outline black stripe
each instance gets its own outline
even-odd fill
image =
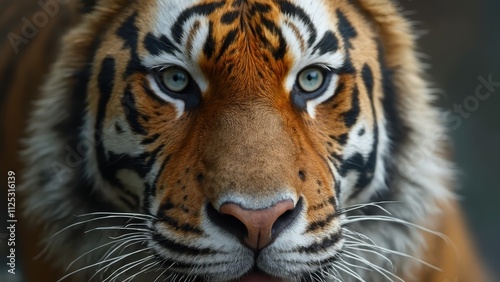
[[[269,30],[270,32],[278,37],[279,45],[276,47],[272,47],[270,44],[269,47],[272,53],[275,60],[282,60],[286,52],[287,48],[286,40],[285,39],[280,28],[273,21],[263,17],[262,16],[261,21],[265,28]]]
[[[335,35],[331,31],[327,31],[322,38],[316,45],[313,50],[313,54],[317,51],[319,50],[319,55],[325,55],[323,54],[334,52],[338,50],[338,40]]]
[[[215,51],[215,47],[216,45],[215,40],[213,34],[214,30],[213,29],[213,23],[211,20],[209,23],[209,28],[208,35],[203,47],[203,51],[205,55],[208,59],[210,59]]]
[[[160,54],[163,52],[165,52],[169,54],[175,55],[176,52],[181,52],[179,48],[175,46],[173,42],[165,35],[161,35],[159,38],[150,32],[145,36],[143,43],[143,44],[146,49],[150,54],[155,56]]]
[[[222,46],[220,47],[219,52],[216,59],[218,61],[223,55],[227,50],[232,43],[237,39],[237,36],[239,32],[238,28],[235,28],[226,34],[222,42]]]
[[[310,223],[307,228],[307,232],[309,233],[314,232],[319,229],[322,229],[330,223],[337,217],[337,214],[334,210],[334,213],[328,214],[326,218],[324,219],[315,221]],[[333,207],[337,206],[336,205],[336,202],[335,197],[330,197],[327,201],[316,207],[317,208],[321,207],[322,208],[325,206],[329,205]]]
[[[339,162],[343,162],[343,157],[340,155],[334,152],[333,152],[330,154],[332,158],[333,158],[337,161]]]
[[[334,245],[340,241],[341,237],[341,233],[334,233],[320,242],[306,247],[302,247],[297,249],[297,252],[310,254],[313,253],[319,253],[323,252]]]
[[[115,64],[115,59],[111,57],[106,57],[101,64],[101,68],[98,74],[98,86],[100,93],[100,97],[98,105],[98,109],[96,117],[96,127],[95,140],[96,144],[101,144],[100,135],[102,132],[105,117],[106,109],[108,103],[112,94],[114,86]]]
[[[352,156],[345,160],[343,160],[339,169],[339,173],[342,177],[346,176],[348,172],[353,171],[355,171],[361,174],[364,168],[364,159],[362,154],[358,152],[358,153],[353,154]]]
[[[314,43],[316,40],[317,36],[317,32],[315,27],[312,22],[311,18],[309,16],[302,8],[295,5],[285,0],[279,0],[277,1],[280,7],[281,12],[284,14],[296,17],[300,19],[307,27],[310,34],[310,36],[308,40],[308,46],[311,47]]]
[[[199,228],[188,223],[181,223],[177,220],[176,219],[165,214],[158,214],[159,221],[163,224],[165,224],[178,231],[180,231],[197,235],[202,235],[203,231]]]
[[[363,67],[361,74],[367,91],[367,94],[370,100],[372,115],[374,124],[373,133],[373,137],[374,139],[371,150],[365,163],[363,169],[360,174],[356,184],[353,193],[349,197],[350,199],[354,198],[370,184],[373,179],[376,167],[377,162],[378,148],[378,140],[379,136],[377,120],[373,97],[373,91],[374,83],[373,74],[371,69],[366,63]]]
[[[342,67],[338,69],[338,74],[354,74],[356,73],[356,69],[354,67],[352,63],[350,52],[346,49],[346,52],[344,61]]]
[[[140,60],[137,51],[139,36],[139,30],[135,24],[137,16],[137,13],[134,13],[126,19],[124,23],[118,28],[116,32],[117,36],[123,39],[124,43],[123,48],[129,48],[131,53],[130,52],[131,57],[128,62],[126,70],[123,77],[130,75],[134,73],[142,68]]]
[[[347,142],[348,138],[348,134],[346,133],[340,135],[339,136],[329,135],[330,139],[337,141],[339,145],[345,145]]]
[[[238,17],[240,14],[240,12],[238,11],[229,11],[222,15],[221,19],[221,23],[229,25],[235,22]]]
[[[144,211],[148,211],[151,203],[150,200],[151,197],[155,197],[157,192],[159,179],[163,172],[166,166],[169,162],[171,158],[171,155],[168,155],[162,163],[152,184],[147,184],[145,185],[144,198],[143,209]]]
[[[341,114],[341,115],[344,120],[345,126],[349,128],[353,126],[356,122],[359,116],[360,112],[359,101],[359,90],[357,86],[358,85],[355,85],[351,95],[351,109]]]
[[[137,109],[135,101],[135,98],[128,85],[123,94],[121,101],[125,116],[128,123],[133,132],[142,135],[148,135],[146,130],[139,122],[139,117],[140,115]]]
[[[187,20],[189,20],[192,16],[196,15],[207,16],[214,12],[217,9],[221,7],[226,3],[224,1],[217,2],[207,3],[196,5],[183,11],[178,17],[174,24],[172,25],[171,29],[171,33],[174,37],[174,41],[178,44],[180,44],[184,31],[183,26]]]
[[[161,218],[169,211],[175,208],[175,206],[170,200],[166,200],[160,205],[156,214],[157,219],[158,218]]]
[[[167,238],[161,234],[156,231],[155,231],[152,236],[152,240],[156,242],[161,246],[166,249],[178,254],[189,255],[208,255],[215,252],[208,248],[196,248],[188,246],[175,242],[174,241]]]
[[[362,78],[364,82],[366,89],[370,99],[373,100],[373,90],[374,80],[372,71],[370,67],[366,64],[364,64],[361,74],[362,74]]]
[[[324,220],[320,220],[312,222],[308,225],[306,233],[311,233],[323,228],[333,221],[336,216],[336,214],[334,213],[330,213]]]
[[[382,103],[387,124],[387,129],[389,137],[393,146],[391,152],[394,153],[398,153],[406,141],[411,130],[409,126],[404,121],[398,107],[400,103],[393,81],[393,71],[386,67],[383,58],[380,58],[382,78],[382,82],[384,95],[382,99]],[[382,50],[378,52],[382,53]]]
[[[160,136],[161,135],[157,133],[141,141],[141,145],[149,145],[157,141]]]
[[[357,32],[353,26],[342,11],[339,9],[337,9],[336,14],[337,14],[338,22],[338,28],[345,45],[346,49],[352,49],[353,47],[351,40],[357,36]]]
[[[260,14],[264,14],[269,12],[273,9],[272,8],[269,4],[265,4],[257,2],[254,2],[252,6],[250,11],[250,15],[255,16],[253,15]]]

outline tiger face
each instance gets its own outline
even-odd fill
[[[75,169],[63,170],[51,162],[45,175],[57,172],[59,187],[77,187],[76,192],[61,188],[73,203],[71,213],[108,212],[107,216],[74,224],[77,231],[88,231],[97,222],[109,227],[109,220],[125,219],[116,237],[90,235],[71,258],[86,257],[86,263],[105,273],[113,262],[108,278],[150,279],[220,281],[335,281],[357,279],[364,269],[349,270],[348,261],[363,262],[382,260],[369,281],[391,277],[385,269],[387,262],[373,254],[380,249],[373,249],[362,256],[346,252],[346,244],[361,243],[366,235],[383,243],[388,234],[379,231],[392,226],[369,224],[349,229],[345,226],[350,210],[364,211],[364,204],[395,199],[387,184],[395,165],[392,159],[408,134],[399,112],[391,70],[386,65],[386,45],[374,21],[357,1],[249,0],[118,1],[99,1],[65,39],[63,54],[46,86],[46,96],[57,91],[62,98],[53,102],[65,109],[63,126],[51,127],[63,137],[56,142],[59,148],[76,148],[83,158]],[[112,260],[115,251],[126,258]],[[384,9],[395,11],[391,3],[385,3]],[[128,242],[138,248],[127,253]],[[412,241],[416,235],[407,234],[405,240]],[[67,127],[73,128],[73,136],[68,136]],[[60,152],[54,154],[63,158],[68,153]],[[96,278],[91,271],[85,278]]]

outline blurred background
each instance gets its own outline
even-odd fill
[[[428,64],[428,76],[439,94],[438,104],[447,114],[450,124],[450,133],[453,144],[455,160],[460,172],[458,193],[461,197],[461,203],[464,208],[469,225],[481,254],[492,272],[500,278],[500,0],[439,0],[435,1],[425,0],[395,0],[406,12],[407,17],[412,20],[420,35],[419,44],[423,61]],[[0,251],[2,258],[0,268],[0,281],[11,281],[12,276],[5,276],[5,240],[7,235],[4,226],[6,214],[2,211],[0,215]],[[8,32],[8,27],[0,25],[0,35],[3,40]],[[5,112],[4,105],[4,93],[0,93],[0,112]],[[10,1],[18,0],[1,0],[0,9],[6,9]],[[1,135],[0,146],[7,142],[7,136]],[[9,82],[5,73],[0,78],[0,82]],[[5,201],[5,193],[1,193],[0,198],[3,208]],[[476,96],[476,89],[481,86],[480,93],[482,100]],[[17,281],[22,281],[22,275],[16,275]],[[489,85],[485,85],[485,81],[494,81]],[[2,164],[2,175],[4,175],[4,168],[6,164]],[[6,11],[0,11],[1,16]],[[6,85],[0,85],[1,90]]]
[[[418,42],[425,62],[429,64],[428,76],[440,93],[438,103],[442,109],[449,113],[450,131],[454,152],[454,157],[459,169],[459,188],[458,193],[462,198],[461,203],[465,210],[468,223],[477,244],[490,269],[500,281],[500,235],[500,21],[500,1],[496,0],[398,0],[399,4],[407,11],[407,17],[415,22],[415,26],[422,34]],[[483,100],[477,99],[476,90],[483,80],[489,81],[489,75],[498,86],[488,90],[484,85],[480,91],[480,95],[492,94]]]

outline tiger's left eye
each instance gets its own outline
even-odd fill
[[[304,69],[300,72],[297,78],[297,83],[299,87],[300,87],[302,91],[309,93],[313,92],[317,90],[322,86],[325,79],[325,78],[323,74],[323,70],[318,67],[312,67]]]
[[[162,71],[161,76],[161,81],[164,87],[173,92],[180,92],[186,89],[189,83],[189,76],[187,72],[180,68],[175,67],[171,67]]]

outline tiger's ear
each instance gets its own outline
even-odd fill
[[[87,13],[91,12],[94,8],[98,0],[80,0],[80,9],[82,13]]]

